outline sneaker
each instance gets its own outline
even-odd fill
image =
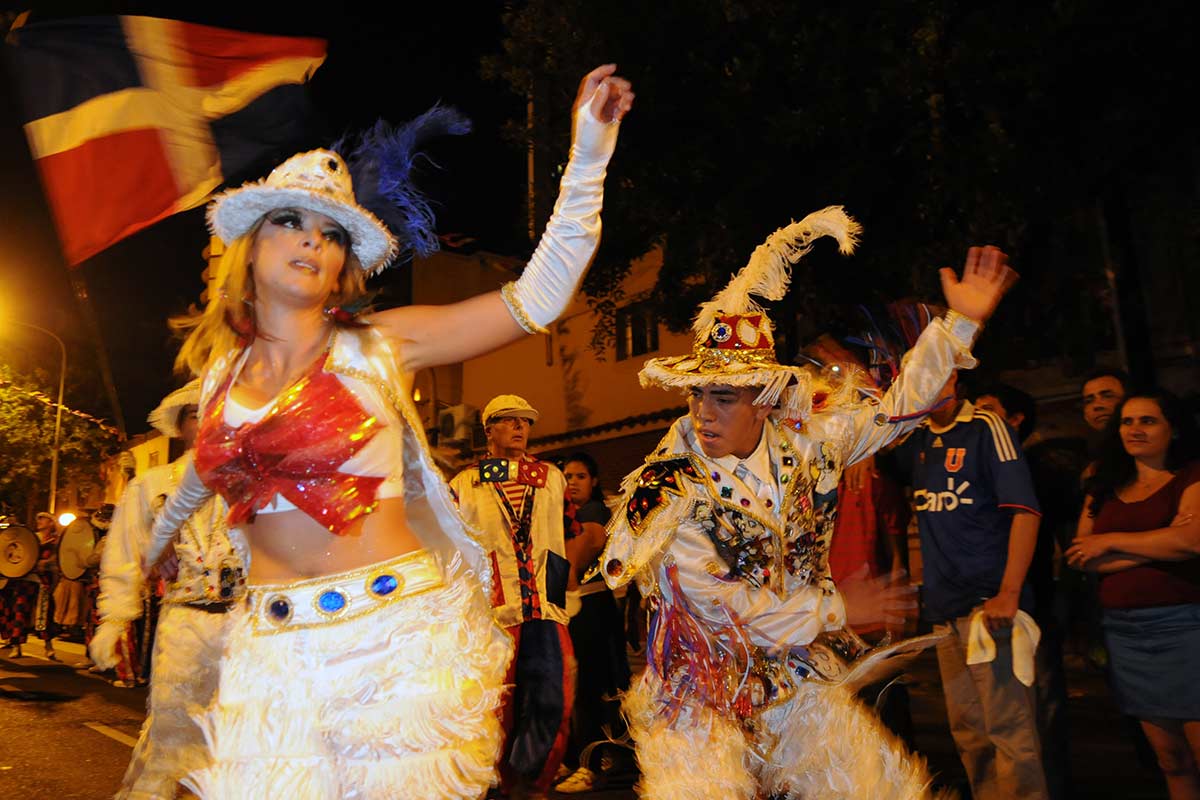
[[[59,661],[55,651],[51,648],[46,650],[45,655],[46,658],[51,661]]]
[[[136,684],[134,682],[117,679],[112,682],[112,686],[116,688],[123,688],[127,689],[134,688]]]
[[[5,654],[7,658],[19,658],[23,657],[22,649],[20,645],[13,645]]]
[[[554,781],[557,782],[562,781],[573,773],[572,769],[564,764],[560,763],[555,776]]]
[[[595,788],[596,776],[594,772],[586,767],[581,767],[554,787],[556,792],[567,794],[589,792]]]

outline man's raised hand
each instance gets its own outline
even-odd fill
[[[990,246],[969,248],[961,280],[952,268],[941,268],[940,274],[944,295],[949,308],[980,323],[985,322],[992,314],[1003,296],[1019,278],[1018,274],[1007,265],[1007,256],[998,247]]]

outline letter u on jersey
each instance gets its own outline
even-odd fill
[[[959,472],[965,462],[965,448],[948,448],[946,452],[944,465],[947,472],[954,473]]]

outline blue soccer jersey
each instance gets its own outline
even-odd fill
[[[1013,510],[1041,514],[1028,467],[1012,429],[994,413],[973,408],[969,402],[964,402],[950,428],[935,430],[927,421],[896,449],[897,463],[908,475],[919,526],[923,571],[923,614],[929,622],[941,622],[965,615],[998,592],[1006,565]],[[1032,606],[1032,593],[1027,580],[1021,591],[1020,606],[1028,611]]]

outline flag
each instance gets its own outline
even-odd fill
[[[201,205],[221,183],[290,141],[308,109],[304,85],[326,58],[326,42],[322,39],[254,34],[167,19],[133,16],[97,16],[14,24],[4,48],[21,103],[22,123],[54,218],[67,264],[76,266],[96,253],[168,216]]]

